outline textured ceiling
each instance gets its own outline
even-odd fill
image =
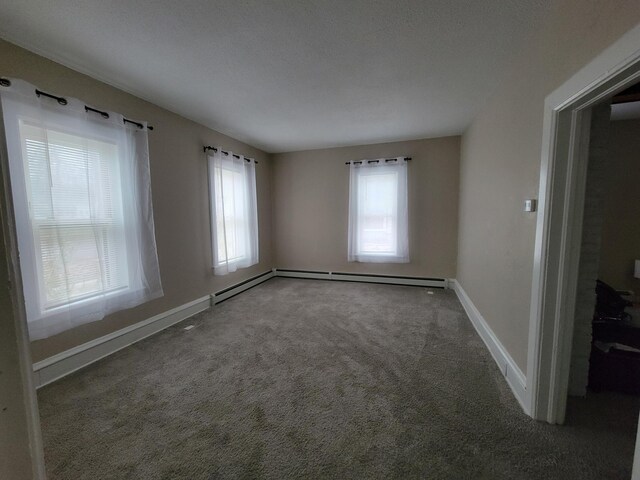
[[[370,0],[279,1],[269,0],[154,0],[0,0],[0,35],[6,39],[266,151],[275,152],[460,134],[496,87],[496,83],[513,62],[530,32],[536,28],[548,2],[528,0],[438,0],[434,1]]]

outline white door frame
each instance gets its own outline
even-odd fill
[[[17,238],[10,178],[8,157],[5,134],[2,119],[2,109],[0,105],[0,206],[0,218],[1,228],[0,241],[4,242],[6,252],[8,272],[8,287],[1,287],[8,289],[12,305],[13,318],[6,320],[13,321],[15,326],[18,360],[16,367],[19,371],[22,387],[23,406],[26,418],[31,464],[31,477],[36,480],[44,480],[46,476],[43,447],[38,406],[34,379],[29,337],[17,243]]]
[[[589,114],[591,106],[640,79],[640,24],[628,32],[579,71],[546,98],[544,114],[538,212],[534,257],[527,373],[527,401],[531,417],[551,423],[563,423],[566,404],[573,332],[573,322],[582,226],[582,217],[586,179]]]

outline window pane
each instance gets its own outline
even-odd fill
[[[231,262],[244,258],[247,254],[247,231],[246,204],[246,196],[242,173],[233,170],[222,168],[216,168],[215,174],[216,184],[216,228],[218,263]]]
[[[42,226],[38,229],[40,250],[46,306],[51,307],[74,300],[126,287],[126,272],[122,270],[122,262],[118,262],[118,255],[122,253],[123,247],[118,240],[114,226],[93,226],[89,225],[79,226],[70,225],[61,227],[55,226]]]
[[[118,151],[115,144],[32,125],[21,122],[20,131],[25,152],[28,191],[40,282],[41,308],[48,308],[127,287],[128,280],[127,257],[121,201],[121,185],[118,166]]]
[[[220,151],[208,158],[209,162],[210,187],[213,236],[214,240],[212,246],[214,275],[224,275],[234,272],[240,268],[245,268],[258,263],[259,259],[257,242],[258,236],[256,201],[255,168],[253,160],[248,161],[241,155],[233,155],[231,151],[226,155]]]
[[[397,174],[393,173],[377,174],[360,175],[358,190],[360,197],[358,201],[359,208],[360,240],[359,249],[360,253],[379,254],[395,254],[397,249],[397,224],[396,220],[397,204]]]
[[[114,217],[118,206],[115,200],[120,197],[117,164],[117,148],[113,144],[23,124],[21,130],[25,145],[29,180],[31,184],[30,195],[33,217],[40,220],[49,219],[64,221],[94,218],[105,219]]]

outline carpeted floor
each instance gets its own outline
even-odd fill
[[[221,478],[446,479],[609,479],[630,477],[638,399],[603,395],[570,403],[567,426],[559,427],[536,422],[524,415],[452,291],[435,290],[431,296],[425,288],[276,278],[38,391],[49,479],[217,479]]]

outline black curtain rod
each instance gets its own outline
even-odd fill
[[[57,103],[63,106],[68,104],[67,98],[56,96],[38,89],[35,89],[35,93],[37,97],[43,96],[57,101]],[[90,111],[100,115],[107,120],[110,117],[108,113],[85,105],[85,113]],[[140,129],[145,128],[143,124],[123,117],[123,123],[129,123],[135,125]],[[4,78],[0,78],[0,86],[5,87],[11,86],[11,80]],[[153,126],[148,125],[147,127],[149,130],[153,130]]]
[[[109,114],[109,113],[92,108],[85,105],[84,110],[85,108],[85,112],[90,112],[88,111],[94,112],[100,114],[103,118],[107,119],[110,117]]]
[[[353,161],[349,162],[345,162],[346,165],[353,164],[361,164],[365,161]],[[390,158],[392,159],[384,159],[385,163],[388,162],[396,161],[399,159],[395,158]],[[368,160],[367,163],[379,163],[379,160]],[[403,160],[405,161],[409,161],[413,159],[410,157],[404,157]]]
[[[218,150],[216,147],[210,146],[204,146],[202,150],[206,153],[208,150],[212,150],[217,152]],[[229,155],[229,152],[222,150],[219,151],[225,155]],[[245,157],[245,161],[249,162],[254,159],[247,157]],[[232,156],[239,159],[240,157],[239,155],[235,154]],[[258,164],[258,161],[254,160],[254,164]]]
[[[54,99],[61,105],[64,106],[68,104],[68,102],[65,98],[56,96],[53,95],[36,89],[35,93],[37,97],[44,96],[49,98]]]
[[[85,112],[89,112],[90,111],[96,113],[100,115],[104,118],[106,119],[110,118],[110,116],[108,112],[98,110],[91,107],[89,107],[85,105]],[[129,123],[137,126],[142,129],[144,125],[138,122],[133,121],[125,118],[123,118],[123,123]],[[146,127],[153,131],[153,126],[151,126]]]
[[[38,97],[43,96],[56,100],[60,105],[67,105],[68,101],[63,97],[59,97],[36,89],[35,92]],[[106,119],[110,118],[109,112],[102,111],[85,105],[85,113],[90,111],[100,115]],[[129,123],[136,126],[141,129],[145,128],[143,124],[123,117],[123,124]],[[153,126],[148,125],[147,127],[149,130],[153,130]]]

